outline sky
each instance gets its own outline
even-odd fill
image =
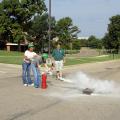
[[[74,25],[78,26],[78,27],[81,31],[79,35],[78,36],[84,37],[88,37],[91,35],[95,35],[95,36],[100,38],[104,36],[104,35],[107,31],[107,27],[109,23],[109,19],[110,17],[115,15],[120,14],[120,0],[51,0],[52,2],[52,16],[55,16],[56,20],[60,20],[59,19],[64,17],[68,17],[68,16],[72,18],[73,22]],[[45,2],[48,8],[48,6],[49,0],[45,0]]]
[[[55,16],[56,20],[58,20],[61,18],[66,17],[68,16],[72,18],[74,25],[77,25],[81,31],[79,35],[78,36],[84,37],[88,37],[91,35],[95,35],[95,36],[100,38],[104,36],[104,35],[107,31],[107,27],[109,23],[109,18],[115,15],[116,15],[120,14],[120,0],[51,0],[52,2],[52,16]],[[47,7],[48,7],[49,0],[45,0]]]

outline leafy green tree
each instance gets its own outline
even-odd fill
[[[20,41],[23,37],[24,36],[24,32],[28,32],[30,25],[31,27],[31,22],[32,20],[36,15],[40,15],[46,11],[46,7],[44,1],[45,0],[3,0],[0,4],[0,34],[2,39],[11,42],[16,42],[20,43]]]
[[[80,39],[79,42],[80,40],[80,47],[88,47],[88,40],[84,39]]]
[[[92,35],[92,37],[91,35],[87,41],[88,47],[93,48],[101,49],[103,45],[102,40],[97,38],[96,37]]]
[[[103,45],[105,48],[106,49],[111,50],[113,47],[111,43],[111,38],[107,32],[103,38],[102,37]]]
[[[57,21],[56,25],[56,29],[57,35],[59,38],[59,42],[61,42],[64,46],[65,47],[69,47],[70,45],[68,44],[72,42],[70,41],[78,36],[76,35],[80,32],[77,26],[74,26],[73,23],[72,19],[68,17],[64,17],[66,18],[63,18]]]
[[[31,29],[30,27],[29,34],[30,34],[35,38],[34,40],[36,44],[37,50],[37,51],[41,51],[41,49],[43,53],[44,48],[47,48],[48,46],[48,28],[49,30],[48,21],[48,14],[44,13],[46,14],[41,15],[43,16],[39,15],[38,15],[33,19]],[[52,39],[55,35],[54,36],[55,32],[55,25],[56,21],[54,17],[52,17],[51,20],[51,41]]]
[[[73,40],[72,42],[73,48],[73,50],[80,50],[81,46],[81,41],[76,39],[77,40]]]
[[[0,4],[0,39],[7,42],[15,42],[19,44],[20,46],[20,43],[22,40],[23,42],[26,37],[28,41],[29,40],[34,41],[38,50],[43,50],[44,47],[48,47],[48,14],[46,14],[47,9],[46,8],[44,0],[2,0],[2,2]],[[72,19],[68,17],[63,18],[59,20],[56,22],[55,18],[53,16],[51,19],[51,40],[57,36],[58,37],[60,42],[63,43],[64,47],[70,48],[69,47],[69,43],[72,43],[72,40],[76,38],[78,33],[80,32],[77,26],[73,25]]]
[[[100,38],[97,42],[97,49],[102,49],[103,45],[103,42]]]
[[[94,36],[93,35],[89,37],[88,42],[88,46],[92,48],[97,48],[97,45],[98,39]]]
[[[110,42],[109,40],[110,44],[110,48],[111,46],[114,50],[115,48],[118,53],[120,46],[120,15],[117,15],[110,18],[110,24],[108,26],[108,32],[110,39],[109,38]]]

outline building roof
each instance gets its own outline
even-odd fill
[[[15,43],[6,43],[6,46],[17,46],[19,44]],[[20,44],[21,46],[25,46],[27,44]]]
[[[89,37],[78,37],[78,39],[84,39],[88,40]]]

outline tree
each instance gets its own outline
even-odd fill
[[[74,50],[80,50],[81,46],[81,41],[77,39],[72,41],[72,45]]]
[[[109,38],[110,46],[112,49],[116,49],[117,54],[118,53],[120,45],[120,15],[117,15],[110,18],[110,24],[108,26],[108,33],[110,40]]]
[[[28,41],[29,40],[34,41],[39,51],[45,47],[48,47],[48,19],[49,21],[48,15],[46,11],[47,11],[44,0],[2,0],[2,2],[0,4],[0,39],[4,40],[3,41],[19,43],[17,44],[20,45],[21,41],[23,42],[26,37]],[[68,17],[63,18],[59,20],[56,22],[55,18],[53,16],[51,19],[51,40],[56,37],[59,37],[59,41],[69,48],[70,45],[68,44],[72,42],[72,40],[76,38],[78,33],[80,32],[77,26],[73,25],[72,19]]]
[[[80,47],[88,47],[88,40],[84,39],[79,39],[80,43]]]
[[[111,38],[107,32],[103,38],[102,37],[103,45],[105,48],[106,49],[111,50],[113,47],[111,43]]]
[[[20,43],[20,41],[23,37],[24,36],[24,32],[28,32],[29,28],[31,24],[32,19],[37,15],[41,15],[42,13],[46,11],[46,7],[44,1],[45,0],[3,0],[0,4],[0,34],[3,40],[6,40],[10,42],[16,42]]]
[[[36,44],[37,50],[38,51],[40,51],[42,48],[42,53],[45,47],[47,48],[48,46],[48,27],[49,29],[48,22],[48,14],[44,13],[46,14],[40,15],[35,16],[35,17],[32,21],[32,25],[29,31],[29,35],[30,34],[36,39],[34,39]],[[52,17],[51,20],[51,40],[55,35],[54,36],[55,31],[55,27],[56,21],[54,17]]]
[[[69,43],[70,43],[72,39],[76,38],[78,33],[80,32],[77,26],[74,26],[71,18],[67,17],[66,17],[64,18],[63,18],[57,21],[56,25],[56,29],[57,35],[59,38],[59,42],[61,42],[64,46],[65,47],[69,47],[70,46]]]
[[[92,48],[97,48],[97,43],[98,39],[94,36],[93,35],[89,37],[88,42],[88,46]]]

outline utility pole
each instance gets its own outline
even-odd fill
[[[48,45],[49,57],[51,53],[51,47],[50,42],[51,44],[51,0],[49,0],[49,28],[48,32],[49,38],[49,47]]]

